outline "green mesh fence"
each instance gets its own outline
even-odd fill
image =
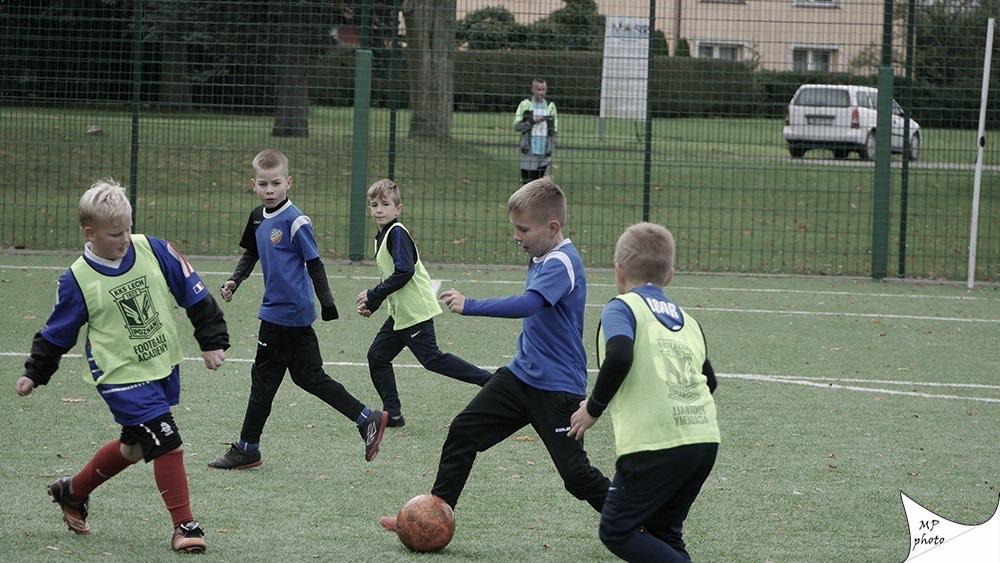
[[[94,179],[111,175],[130,187],[136,212],[136,229],[170,239],[189,254],[234,254],[248,211],[259,203],[249,188],[251,157],[265,147],[286,152],[296,184],[289,195],[313,220],[321,250],[330,257],[370,258],[374,225],[366,216],[362,190],[375,179],[392,176],[401,186],[406,221],[427,261],[470,263],[523,263],[504,210],[508,195],[522,183],[522,166],[544,168],[570,198],[567,231],[592,266],[608,266],[615,240],[625,226],[644,219],[664,223],[677,237],[681,270],[843,274],[964,279],[966,274],[987,19],[998,14],[997,2],[792,0],[672,2],[557,0],[199,1],[0,2],[0,150],[7,176],[0,205],[0,246],[33,249],[74,249],[81,244],[75,202]],[[983,156],[976,278],[1000,280],[1000,205],[997,149],[988,141]],[[533,112],[523,138],[516,109],[531,96],[534,79],[543,79],[556,119],[536,128]],[[1000,125],[1000,89],[992,71],[985,138]],[[887,98],[870,92],[881,84],[899,104],[894,113]],[[822,85],[790,105],[802,84]],[[555,128],[554,150],[546,144]]]

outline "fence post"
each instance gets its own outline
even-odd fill
[[[135,0],[133,6],[132,74],[131,109],[131,130],[130,169],[129,178],[130,194],[129,198],[132,204],[132,213],[133,231],[137,231],[137,195],[139,143],[139,120],[141,104],[142,56],[143,45],[141,23],[141,0]]]
[[[648,34],[647,57],[646,98],[644,153],[642,220],[645,222],[649,221],[650,213],[651,169],[652,151],[652,135],[653,131],[652,114],[650,107],[651,103],[651,79],[653,75],[654,62],[653,41],[655,30],[656,0],[649,0],[649,21]]]
[[[372,51],[368,49],[359,49],[356,53],[356,61],[353,130],[352,163],[349,239],[349,260],[360,261],[364,256],[364,236],[368,166],[369,108],[370,107]]]
[[[893,0],[884,0],[883,35],[881,61],[879,69],[877,111],[875,168],[873,186],[871,265],[871,278],[880,279],[886,277],[889,247],[890,192],[891,176],[891,138],[893,86],[892,52]]]

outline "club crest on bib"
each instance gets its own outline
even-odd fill
[[[153,303],[145,276],[143,276],[109,290],[117,305],[129,334],[129,339],[147,339],[157,332],[162,325],[159,314]]]
[[[696,369],[693,358],[689,349],[670,339],[658,338],[657,345],[662,354],[662,359],[665,369],[667,387],[672,398],[684,403],[689,403],[699,399],[701,395],[699,372],[700,366]]]
[[[270,231],[270,239],[273,245],[277,245],[281,242],[283,237],[282,233],[280,229],[275,228]]]

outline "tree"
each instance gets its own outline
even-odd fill
[[[528,25],[528,47],[541,50],[602,50],[604,37],[605,17],[599,14],[595,0],[563,0],[565,6],[554,11],[548,16]]]
[[[492,6],[473,11],[464,18],[458,22],[456,37],[459,42],[474,50],[496,50],[522,47],[526,39],[526,28],[515,20],[514,16],[507,8],[500,6]]]
[[[410,99],[412,115],[409,132],[410,137],[446,138],[449,134],[454,102],[454,61],[456,18],[456,0],[410,0],[403,11],[406,28],[406,49],[409,66]]]

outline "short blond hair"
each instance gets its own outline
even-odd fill
[[[367,200],[371,201],[384,198],[391,201],[397,206],[401,204],[400,190],[398,185],[393,180],[387,179],[383,179],[377,181],[370,186],[367,192]]]
[[[78,210],[79,220],[81,227],[91,226],[95,227],[111,225],[116,222],[131,218],[132,212],[132,207],[128,199],[124,188],[110,176],[94,182],[91,186],[82,196],[79,202]]]
[[[567,209],[566,198],[560,187],[548,177],[544,177],[529,182],[513,193],[508,199],[507,208],[507,214],[526,214],[539,224],[544,224],[553,219],[557,220],[561,226],[565,224]]]
[[[265,170],[272,170],[283,166],[287,174],[289,162],[287,157],[280,151],[276,149],[265,149],[256,155],[253,159],[251,164],[252,168],[255,173]]]
[[[674,267],[675,247],[674,239],[670,231],[661,225],[645,222],[629,226],[618,239],[614,254],[614,263],[622,267],[626,277],[629,281],[663,285],[667,280]]]

